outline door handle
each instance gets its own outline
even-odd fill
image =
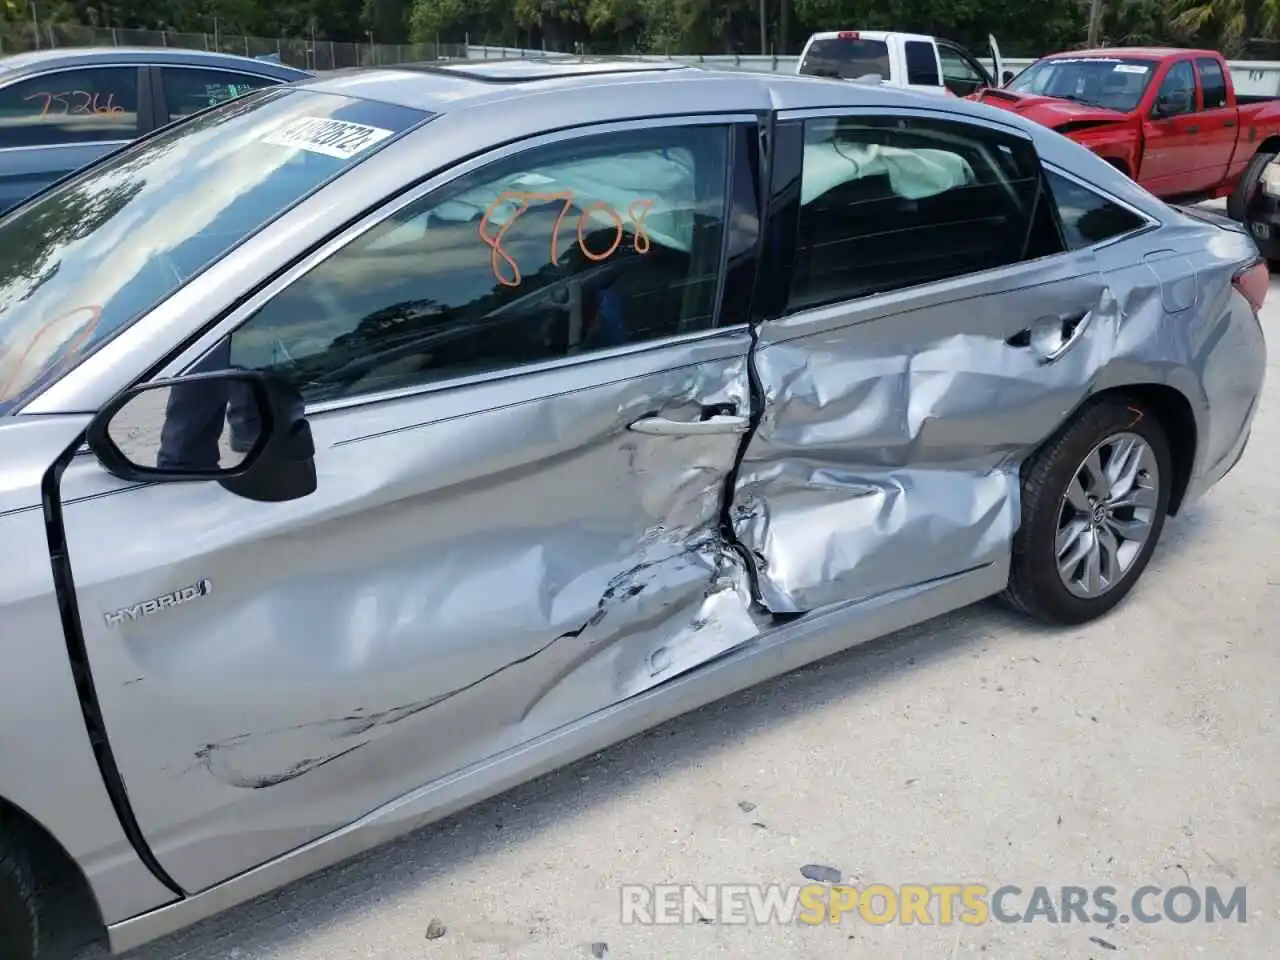
[[[690,421],[680,421],[657,416],[649,416],[637,420],[628,425],[631,431],[652,436],[680,437],[737,434],[745,433],[750,425],[748,417],[731,414],[717,414],[704,420]]]
[[[1043,317],[1030,327],[1021,330],[1006,339],[1006,344],[1012,347],[1033,350],[1039,354],[1040,364],[1054,363],[1079,341],[1091,322],[1092,310],[1064,317]]]
[[[1224,121],[1223,128],[1232,128],[1236,126],[1236,121],[1232,120]]]
[[[1199,133],[1199,124],[1193,124],[1189,125],[1185,128],[1185,132],[1190,134]]]

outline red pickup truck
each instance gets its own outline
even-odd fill
[[[1012,111],[1053,128],[1098,154],[1162,199],[1181,202],[1227,196],[1229,216],[1241,221],[1263,169],[1280,151],[1280,99],[1237,95],[1225,59],[1215,51],[1171,48],[1113,48],[1059,53],[1037,60],[1002,88],[987,88],[969,98]]]

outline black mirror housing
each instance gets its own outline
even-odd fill
[[[1158,95],[1152,109],[1152,115],[1157,118],[1166,118],[1192,112],[1192,95],[1181,95],[1165,94]]]
[[[149,483],[215,481],[232,493],[256,501],[277,502],[305,497],[316,490],[315,450],[301,395],[290,385],[257,371],[221,370],[147,382],[127,389],[108,402],[90,422],[85,441],[107,471],[124,480]]]
[[[1012,70],[1007,69],[1004,70],[1000,81],[1002,86],[1006,85],[1014,79],[1015,75]]]

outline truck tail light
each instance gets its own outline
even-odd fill
[[[1265,260],[1258,260],[1235,274],[1232,281],[1234,286],[1248,301],[1256,312],[1261,310],[1269,290],[1270,278],[1269,268]]]
[[[839,39],[850,39],[855,40],[859,39],[860,35],[859,31],[840,31],[837,35]]]

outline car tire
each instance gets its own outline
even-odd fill
[[[1235,188],[1227,198],[1226,211],[1229,218],[1238,222],[1244,222],[1247,216],[1249,203],[1254,194],[1263,171],[1266,167],[1278,155],[1268,152],[1257,152],[1249,162]]]
[[[24,850],[7,836],[0,834],[0,956],[7,960],[39,960],[42,956],[40,948],[41,928],[34,880]]]
[[[1021,524],[1013,539],[1010,578],[1002,598],[1015,608],[1039,620],[1064,625],[1081,624],[1102,616],[1121,602],[1140,577],[1162,533],[1173,477],[1169,442],[1163,426],[1151,410],[1134,401],[1112,395],[1089,402],[1023,465],[1021,491]]]

